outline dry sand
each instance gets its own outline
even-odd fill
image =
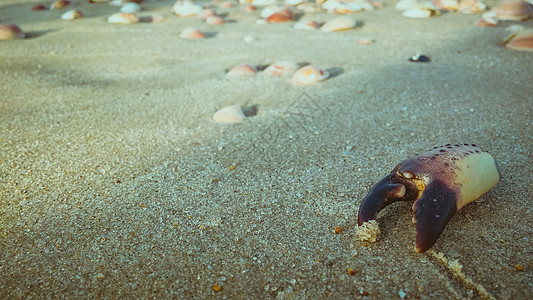
[[[496,28],[480,28],[473,25],[481,16],[450,13],[432,19],[407,19],[393,7],[394,1],[385,1],[382,9],[352,15],[362,26],[352,31],[329,33],[293,29],[291,24],[255,25],[259,11],[248,15],[239,7],[218,10],[234,21],[221,26],[210,26],[195,18],[178,18],[169,12],[174,0],[143,3],[144,14],[159,13],[165,17],[164,22],[129,25],[108,24],[105,19],[118,8],[74,1],[87,17],[72,22],[58,19],[63,11],[31,12],[35,1],[1,1],[0,24],[17,23],[30,38],[0,42],[0,298],[281,298],[479,298],[485,288],[487,295],[499,299],[525,299],[533,294],[532,161],[533,54],[504,49],[505,23]],[[497,158],[503,179],[478,201],[465,206],[452,220],[430,253],[416,254],[413,249],[415,235],[410,202],[391,205],[380,216],[381,235],[376,243],[364,246],[355,235],[357,208],[370,187],[404,158],[437,145],[462,142],[478,144]],[[288,78],[269,78],[260,73],[246,78],[225,78],[225,70],[242,63],[262,65],[285,59],[310,63],[332,71],[335,76],[320,84],[304,87],[291,85]],[[256,115],[239,124],[221,125],[210,120],[216,109],[235,104],[258,107]],[[183,40],[177,36],[188,25],[211,33],[206,40]],[[431,63],[411,63],[406,60],[417,52],[431,56]],[[305,15],[321,21],[334,17],[326,13]],[[376,42],[367,46],[357,44],[358,38],[370,38]],[[520,24],[532,28],[532,20]]]

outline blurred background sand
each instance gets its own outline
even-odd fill
[[[175,1],[144,2],[144,13],[161,13],[165,19],[160,23],[110,24],[105,21],[117,8],[74,1],[86,18],[69,22],[58,19],[64,11],[32,12],[33,1],[1,1],[0,24],[17,23],[30,38],[0,42],[0,298],[153,298],[157,297],[298,298],[479,298],[479,285],[497,299],[525,299],[533,293],[531,182],[532,177],[532,54],[508,50],[502,44],[507,23],[495,28],[480,28],[473,25],[481,16],[452,13],[429,19],[404,18],[391,1],[385,1],[382,9],[350,15],[363,25],[352,31],[329,33],[293,29],[290,24],[255,25],[259,13],[245,14],[239,6],[219,10],[235,21],[215,28],[198,19],[173,17],[169,9]],[[502,180],[479,200],[464,207],[453,219],[432,249],[461,264],[472,285],[459,277],[431,253],[418,254],[413,251],[415,236],[410,202],[391,205],[378,218],[382,233],[376,243],[364,246],[355,237],[357,208],[370,187],[405,157],[445,143],[476,143],[498,159]],[[241,63],[263,65],[286,59],[308,62],[334,72],[336,76],[314,86],[292,86],[287,78],[269,78],[263,74],[242,78],[225,78],[225,70]],[[258,106],[257,114],[238,124],[220,125],[210,119],[216,110],[231,105]],[[180,40],[179,33],[188,25],[212,33],[206,40]],[[407,59],[418,52],[432,57],[430,63],[409,63]],[[322,22],[333,16],[319,12],[308,15]],[[356,43],[362,37],[375,41],[366,46]],[[531,28],[533,20],[521,24]]]

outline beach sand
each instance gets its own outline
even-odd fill
[[[384,1],[384,8],[349,15],[359,22],[355,30],[331,33],[293,29],[293,23],[256,25],[260,9],[249,15],[239,6],[217,10],[233,21],[220,26],[209,26],[199,19],[173,16],[169,9],[175,1],[144,2],[141,15],[162,14],[163,22],[126,25],[109,24],[105,20],[119,8],[73,0],[86,17],[71,22],[59,19],[64,10],[31,12],[34,1],[3,0],[0,9],[0,24],[17,23],[29,37],[0,43],[0,299],[35,298],[83,298],[92,299],[145,298],[393,298],[470,298],[525,299],[533,294],[532,163],[533,54],[505,49],[503,41],[509,21],[494,28],[475,27],[479,14],[446,13],[430,19],[408,19],[394,8],[395,1]],[[386,208],[377,218],[382,232],[375,244],[361,244],[356,235],[358,205],[371,187],[404,158],[445,143],[475,143],[496,157],[503,178],[493,189],[458,212],[431,250],[418,255],[413,249],[415,238],[411,203],[397,203]],[[281,60],[310,63],[332,72],[333,77],[312,86],[294,86],[288,77],[274,78],[261,74],[227,79],[225,71],[238,64],[266,65]],[[236,124],[217,124],[211,118],[217,110],[230,104],[257,108],[257,113]],[[178,35],[188,25],[209,33],[205,40],[184,40]],[[411,63],[407,59],[416,53],[430,56],[430,63]],[[335,16],[327,13],[308,13],[304,16],[323,22]],[[370,46],[357,44],[362,37],[374,40]],[[533,28],[532,20],[519,23]]]

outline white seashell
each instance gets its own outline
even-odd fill
[[[258,6],[266,6],[276,4],[276,0],[239,0],[239,3],[242,4],[252,4]]]
[[[285,0],[285,4],[288,5],[292,6],[296,6],[305,2],[305,0]]]
[[[356,25],[356,23],[354,19],[345,16],[342,16],[335,18],[328,21],[320,27],[321,31],[326,32],[333,32],[354,29]]]
[[[141,9],[141,8],[138,3],[132,2],[128,2],[121,7],[120,12],[127,13],[135,13],[140,11]]]
[[[176,15],[184,17],[193,16],[195,16],[200,13],[203,9],[201,5],[192,2],[187,0],[183,1],[178,0],[171,9],[172,12]]]
[[[265,74],[272,76],[283,76],[292,74],[298,67],[298,66],[295,62],[285,60],[287,61],[279,61],[268,66],[264,71]]]
[[[307,65],[297,70],[292,76],[291,80],[293,84],[305,85],[309,85],[317,83],[326,80],[330,74],[326,71],[317,67],[311,65]]]
[[[294,28],[299,29],[306,30],[310,30],[317,29],[320,27],[318,23],[317,22],[312,20],[303,19],[299,21],[294,25]]]
[[[83,13],[79,10],[76,10],[72,9],[74,10],[70,10],[61,15],[61,19],[64,20],[71,20],[78,19],[83,17]]]
[[[330,13],[346,14],[347,13],[362,11],[363,7],[360,5],[354,2],[343,2],[335,0],[329,0],[322,4],[322,7],[328,11]]]
[[[215,122],[222,123],[229,123],[242,122],[245,118],[245,116],[243,112],[241,107],[238,105],[231,105],[233,106],[228,106],[223,108],[219,110],[213,115],[213,119]]]
[[[403,16],[411,18],[427,18],[431,17],[432,13],[430,10],[425,9],[418,7],[413,7],[415,8],[410,8],[406,10],[402,13]]]
[[[397,3],[396,2],[395,8],[399,10],[405,10],[416,7],[420,4],[419,3],[417,0],[402,0]]]
[[[112,15],[106,20],[110,23],[117,24],[133,24],[138,22],[138,18],[135,14],[131,13],[116,13]]]

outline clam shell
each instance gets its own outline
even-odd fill
[[[299,29],[305,30],[309,30],[318,29],[320,26],[318,22],[311,20],[303,19],[299,21],[294,25],[294,28]]]
[[[211,16],[206,19],[206,23],[210,25],[222,25],[226,22],[224,18],[217,16]]]
[[[522,30],[507,42],[506,47],[506,48],[514,50],[523,51],[533,52],[533,29],[528,29],[526,30]]]
[[[51,10],[58,9],[63,9],[72,3],[68,0],[57,0],[53,2],[50,7]]]
[[[361,11],[363,10],[363,8],[360,4],[353,2],[343,2],[335,0],[328,0],[321,6],[325,9],[330,13],[344,14]]]
[[[265,20],[269,23],[280,23],[292,21],[294,17],[294,15],[292,11],[288,9],[284,9],[273,13],[268,16]]]
[[[33,6],[31,10],[34,11],[38,11],[47,10],[50,8],[48,7],[43,4],[37,4]]]
[[[186,28],[181,32],[180,37],[186,39],[203,39],[206,37],[204,33],[199,30],[192,28]]]
[[[241,107],[238,105],[231,105],[233,106],[228,106],[221,109],[214,113],[213,118],[214,121],[220,123],[231,123],[242,122],[245,118],[245,116],[243,112]]]
[[[518,0],[511,0],[500,3],[492,8],[492,12],[496,13],[497,18],[501,20],[516,21],[520,21],[530,19],[533,13],[533,9],[529,4],[524,1]]]
[[[417,0],[400,0],[397,4],[396,2],[395,8],[399,10],[406,10],[412,8],[417,7],[419,4]]]
[[[326,80],[330,74],[326,71],[317,67],[311,65],[307,65],[297,70],[292,76],[291,80],[293,84],[305,85],[309,85],[317,83]]]
[[[129,2],[125,4],[120,8],[120,12],[127,13],[135,13],[140,11],[141,9],[140,5],[134,2]]]
[[[61,19],[64,20],[72,20],[76,19],[83,18],[84,15],[83,14],[80,10],[76,10],[72,9],[74,10],[70,10],[61,15]]]
[[[430,10],[419,7],[413,7],[415,8],[410,8],[406,10],[402,13],[403,16],[411,18],[428,18],[432,16],[432,11]]]
[[[279,61],[272,64],[267,67],[263,72],[268,75],[273,76],[283,76],[292,74],[298,67],[298,66],[295,62],[286,60],[284,61]]]
[[[213,16],[216,16],[216,12],[212,9],[202,9],[197,15],[197,17],[202,19],[206,19]]]
[[[243,65],[238,65],[229,70],[227,74],[225,74],[229,77],[234,77],[248,75],[253,75],[257,73],[257,69],[253,66],[248,64],[241,64]]]
[[[117,24],[133,24],[138,22],[138,18],[135,14],[131,13],[116,13],[112,15],[106,20],[110,23]]]
[[[461,0],[458,5],[457,11],[465,14],[482,12],[486,10],[486,5],[481,1],[483,0]]]
[[[349,17],[344,16],[340,16],[340,17],[335,18],[328,21],[324,24],[321,26],[320,30],[324,32],[334,32],[347,30],[354,29],[356,25],[356,24],[355,20]]]
[[[9,24],[7,25],[0,25],[0,40],[7,40],[20,38],[24,38],[24,34],[20,27],[14,24]]]
[[[260,17],[265,19],[269,17],[271,15],[283,9],[282,7],[274,5],[270,5],[272,6],[268,6],[263,9],[260,14]]]
[[[446,10],[451,11],[455,11],[458,9],[459,5],[459,0],[434,0],[433,3],[438,9]]]
[[[182,17],[195,16],[200,13],[203,9],[201,5],[194,3],[190,1],[183,1],[179,0],[172,6],[171,10],[175,15],[182,16]]]

